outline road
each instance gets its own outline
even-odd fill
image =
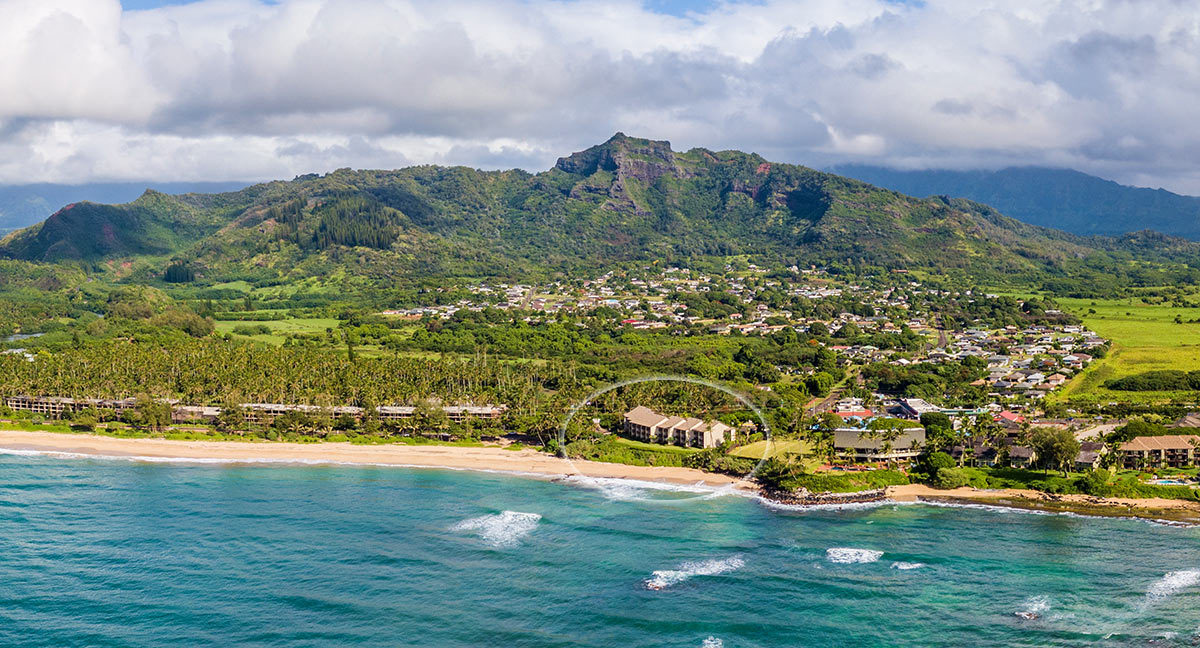
[[[849,375],[839,384],[832,388],[828,396],[823,399],[812,399],[806,406],[812,415],[816,415],[824,412],[828,410],[840,399],[848,384],[853,381],[855,385],[861,386],[865,382],[859,373],[856,371]]]

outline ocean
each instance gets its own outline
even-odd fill
[[[558,481],[467,471],[321,465],[201,464],[0,454],[0,646],[245,646],[644,647],[905,646],[1192,646],[1200,633],[1200,529],[1140,521],[1039,514],[987,508],[889,504],[833,510],[786,510],[743,496],[651,488],[629,482]]]

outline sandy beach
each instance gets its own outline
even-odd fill
[[[430,445],[360,445],[332,442],[303,444],[279,442],[184,441],[148,438],[128,439],[86,434],[0,430],[0,449],[71,453],[95,456],[164,458],[232,461],[313,462],[462,469],[533,474],[551,476],[579,476],[626,479],[682,485],[733,486],[753,490],[754,486],[739,479],[689,468],[632,466],[579,460],[569,461],[530,449],[510,450],[498,447],[469,447]]]
[[[676,485],[731,486],[751,492],[759,492],[755,483],[689,468],[635,466],[577,460],[571,462],[530,449],[510,450],[499,447],[471,447],[432,445],[360,445],[332,442],[302,444],[282,442],[187,441],[147,438],[127,439],[88,434],[67,434],[55,432],[0,430],[0,449],[66,453],[91,456],[241,462],[281,462],[380,465],[495,471],[553,477],[576,476],[635,480]],[[1056,495],[1021,489],[979,490],[967,487],[943,491],[920,483],[889,487],[883,497],[896,502],[972,503],[1053,512],[1072,512],[1087,515],[1134,517],[1200,523],[1200,502],[1163,499],[1102,498],[1085,495]]]

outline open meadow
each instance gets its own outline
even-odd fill
[[[221,334],[232,333],[240,336],[236,329],[248,330],[263,327],[269,329],[269,333],[256,333],[247,337],[275,345],[282,345],[289,334],[308,333],[325,333],[327,329],[336,329],[340,322],[333,318],[289,318],[291,319],[260,321],[236,321],[220,320],[215,323],[216,331]]]
[[[1084,400],[1096,402],[1118,401],[1147,403],[1169,400],[1195,400],[1196,392],[1119,392],[1103,388],[1103,383],[1108,380],[1155,370],[1179,370],[1188,371],[1200,369],[1200,323],[1189,321],[1200,318],[1200,309],[1146,304],[1137,299],[1104,300],[1103,299],[1058,299],[1064,309],[1080,316],[1087,326],[1112,342],[1111,350],[1106,358],[1099,360],[1068,384],[1059,398],[1066,400]]]

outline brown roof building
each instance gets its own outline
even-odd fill
[[[727,441],[732,441],[736,436],[736,429],[717,421],[708,422],[697,418],[683,418],[675,416],[665,416],[643,406],[638,406],[625,414],[623,427],[625,434],[635,439],[646,442],[677,445],[687,447],[705,448],[716,447]]]
[[[1121,445],[1119,450],[1123,467],[1127,469],[1138,469],[1152,467],[1163,467],[1178,468],[1194,465],[1198,454],[1197,448],[1200,444],[1200,436],[1192,435],[1165,435],[1137,437]]]

